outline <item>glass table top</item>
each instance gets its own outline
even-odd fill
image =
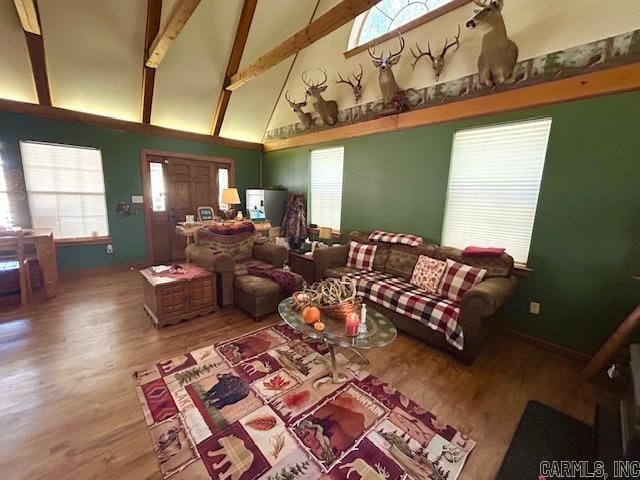
[[[301,332],[308,337],[324,341],[331,345],[363,349],[369,349],[383,347],[392,342],[397,337],[397,331],[394,325],[385,316],[371,308],[367,307],[367,331],[359,334],[354,337],[347,336],[345,332],[345,322],[334,320],[322,315],[321,320],[325,325],[324,331],[320,332],[314,329],[312,325],[306,324],[302,317],[302,313],[294,309],[293,299],[289,297],[281,302],[278,307],[279,314],[289,326]]]

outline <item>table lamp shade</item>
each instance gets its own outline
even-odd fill
[[[225,188],[222,192],[221,202],[227,204],[232,205],[236,205],[241,203],[238,192],[236,188]]]

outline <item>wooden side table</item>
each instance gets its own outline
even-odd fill
[[[205,270],[193,279],[167,277],[153,274],[147,268],[140,271],[143,278],[144,307],[154,324],[158,327],[176,324],[184,320],[190,319],[200,315],[204,315],[218,310],[216,292],[216,277],[210,272]]]
[[[301,275],[307,283],[311,284],[315,282],[315,265],[312,253],[306,254],[299,253],[289,250],[288,263],[289,267],[293,272]]]

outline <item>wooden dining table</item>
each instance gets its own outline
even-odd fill
[[[48,229],[37,229],[25,230],[24,239],[24,245],[27,246],[33,245],[40,269],[42,277],[42,282],[46,299],[56,297],[58,285],[58,273],[55,244],[52,231]],[[9,236],[0,236],[0,251],[5,247],[9,246],[16,241]]]

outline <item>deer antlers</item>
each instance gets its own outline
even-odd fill
[[[348,75],[346,80],[338,73],[339,80],[336,81],[336,84],[344,83],[351,87],[354,94],[356,103],[359,101],[362,93],[362,87],[361,82],[363,75],[363,68],[361,64],[359,64],[360,70],[360,74],[352,74],[353,78],[356,83],[352,83]]]
[[[291,107],[302,107],[306,106],[307,102],[307,95],[305,92],[305,99],[301,102],[297,102],[289,97],[289,91],[288,89],[285,93],[285,97]]]
[[[483,8],[489,7],[491,4],[495,4],[496,7],[500,10],[502,10],[503,4],[503,0],[473,0],[474,3],[480,7]]]
[[[449,44],[448,37],[445,38],[445,44],[440,55],[433,55],[430,46],[430,42],[428,42],[428,47],[426,52],[423,52],[418,44],[416,44],[417,54],[411,47],[411,52],[415,60],[411,64],[413,70],[421,57],[426,56],[431,60],[435,73],[437,81],[445,65],[445,58],[448,50],[454,46],[456,47],[456,52],[459,48],[460,43],[459,41],[461,33],[460,25],[458,25],[458,33],[454,36],[454,40]],[[473,0],[477,2],[481,0]]]
[[[327,79],[327,75],[325,69],[321,68],[316,68],[316,70],[320,71],[323,75],[323,80],[317,83],[312,81],[311,84],[307,79],[308,70],[305,70],[302,74],[302,80],[305,85],[309,88],[315,88],[323,86],[326,83]]]
[[[399,37],[400,49],[395,53],[390,49],[389,54],[386,60],[389,62],[397,57],[402,53],[405,46],[405,42],[403,37],[400,34]],[[378,57],[375,54],[375,45],[372,47],[368,47],[368,52],[372,59],[379,61],[383,61],[384,60],[382,55]]]

